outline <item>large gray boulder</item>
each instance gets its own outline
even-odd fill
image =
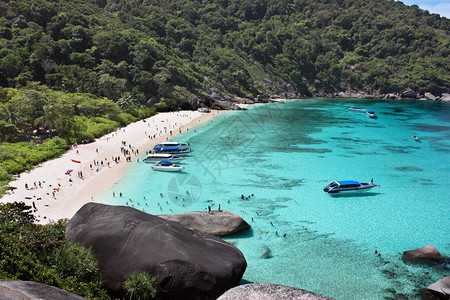
[[[403,252],[402,260],[405,262],[410,263],[420,263],[439,262],[443,261],[443,257],[435,247],[431,245],[430,245],[417,249]]]
[[[211,213],[207,212],[193,212],[171,215],[157,215],[165,220],[169,220],[177,222],[189,228],[198,230],[217,236],[227,236],[250,228],[250,225],[246,221],[236,214],[223,210],[219,211],[214,209]]]
[[[298,288],[274,284],[262,284],[259,283],[255,284],[249,284],[243,285],[233,288],[229,290],[216,300],[246,300],[250,299],[273,300],[290,300],[294,299],[299,300],[333,300],[330,298],[317,294]]]
[[[417,93],[415,91],[411,90],[405,90],[407,91],[402,91],[401,93],[401,97],[404,99],[417,99]]]
[[[105,285],[113,291],[120,292],[123,283],[130,274],[139,271],[146,272],[156,277],[160,292],[159,296],[164,299],[212,299],[238,284],[246,268],[247,264],[243,255],[238,249],[226,242],[216,237],[200,231],[189,229],[176,222],[168,221],[126,206],[114,206],[92,203],[88,203],[81,208],[69,222],[66,233],[67,238],[71,241],[80,243],[83,247],[92,247],[94,254],[98,260]]]
[[[444,299],[450,299],[450,276],[448,276],[430,285],[427,289],[440,296]]]
[[[450,94],[448,93],[443,93],[441,98],[439,99],[442,101],[446,102],[450,102]]]
[[[48,285],[30,281],[2,280],[0,280],[0,299],[3,300],[15,299],[26,300],[59,299],[64,300],[86,300],[86,298],[82,297],[61,289]]]
[[[425,92],[424,97],[426,100],[430,100],[433,101],[437,100],[437,97],[433,95],[433,94],[429,92]]]

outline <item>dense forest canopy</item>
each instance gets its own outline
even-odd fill
[[[450,20],[412,6],[389,0],[264,0],[260,1],[242,0],[88,0],[11,0],[0,2],[0,86],[20,88],[35,82],[65,93],[88,93],[111,99],[122,107],[139,107],[153,97],[160,102],[155,106],[159,110],[168,110],[176,107],[189,108],[188,100],[196,96],[203,100],[207,99],[207,90],[212,87],[240,96],[257,95],[263,93],[279,93],[281,84],[288,83],[305,96],[320,92],[363,91],[371,93],[395,92],[409,88],[421,92],[428,91],[437,94],[449,91],[450,41],[449,36]]]

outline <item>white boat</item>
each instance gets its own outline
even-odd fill
[[[189,149],[190,149],[190,144],[186,143],[183,143],[171,141],[166,141],[168,142],[163,142],[156,145],[155,145],[153,149],[155,150],[157,148],[176,147],[182,150]]]
[[[376,119],[378,117],[376,116],[374,111],[369,111],[371,110],[367,111],[366,110],[366,114],[368,117]]]
[[[150,153],[152,154],[148,154],[146,158],[143,159],[143,162],[148,163],[154,163],[160,161],[181,161],[185,158],[184,157],[171,154],[163,153]]]
[[[186,149],[181,149],[178,147],[157,147],[153,149],[153,153],[162,154],[160,153],[171,154],[188,154],[193,151],[190,148]]]
[[[153,170],[171,172],[179,172],[183,170],[184,168],[183,166],[177,165],[169,161],[160,161],[151,166],[151,167]]]
[[[360,107],[354,106],[352,106],[347,109],[351,111],[366,112],[367,110],[365,109]]]
[[[367,191],[372,188],[379,185],[374,185],[373,180],[369,183],[361,183],[357,181],[350,180],[342,181],[334,181],[324,187],[323,191],[332,194],[347,192],[362,192]]]

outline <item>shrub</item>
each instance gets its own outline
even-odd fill
[[[127,280],[123,284],[126,292],[130,300],[139,299],[154,299],[157,294],[157,289],[156,278],[147,273],[143,272],[135,272],[129,276]]]

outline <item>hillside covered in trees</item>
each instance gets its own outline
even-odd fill
[[[412,6],[389,0],[261,0],[207,0],[11,0],[0,2],[0,86],[18,88],[40,85],[66,93],[89,93],[112,100],[122,108],[141,107],[151,99],[157,110],[170,110],[178,107],[189,108],[189,100],[195,97],[207,103],[210,88],[243,97],[266,93],[279,94],[287,83],[303,96],[342,91],[364,91],[370,93],[396,92],[406,89],[437,94],[450,91],[450,39],[450,20]]]

